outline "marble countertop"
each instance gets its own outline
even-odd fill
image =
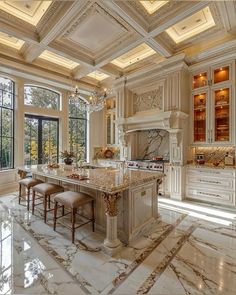
[[[36,165],[19,167],[19,169],[32,172],[34,174],[51,178],[66,182],[80,185],[86,187],[113,194],[141,184],[147,183],[155,180],[163,178],[165,176],[163,173],[153,172],[139,171],[127,169],[123,170],[122,169],[110,168],[84,169],[83,174],[86,174],[88,176],[88,180],[80,180],[67,177],[73,173],[79,174],[79,171],[71,170],[65,170],[63,164],[58,168],[48,168],[47,165]]]
[[[187,167],[202,168],[220,169],[236,169],[236,166],[235,165],[231,166],[228,166],[220,164],[219,166],[215,166],[211,163],[206,163],[201,165],[197,164],[188,164]]]

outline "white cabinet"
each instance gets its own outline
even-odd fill
[[[164,166],[164,171],[165,177],[163,179],[161,184],[159,188],[159,192],[157,192],[161,195],[169,196],[170,194],[170,180],[171,168],[169,163],[165,163]]]
[[[231,62],[223,65],[219,65],[200,71],[196,72],[192,74],[192,97],[191,101],[192,127],[192,143],[196,145],[223,145],[234,144],[235,141],[234,130],[235,132],[234,123],[235,118],[234,113],[234,92],[235,70],[234,72],[235,63]]]
[[[206,168],[194,167],[188,167],[186,171],[186,198],[202,201],[219,204],[235,206],[236,205],[235,194],[235,169]]]

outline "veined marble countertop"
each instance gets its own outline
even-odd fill
[[[105,168],[85,169],[83,171],[83,176],[85,173],[88,177],[88,180],[80,180],[67,177],[74,173],[79,174],[81,171],[71,170],[65,170],[65,166],[61,164],[59,168],[48,168],[47,165],[33,165],[31,166],[27,166],[19,167],[19,169],[32,172],[34,174],[51,178],[66,182],[80,185],[86,187],[113,194],[141,184],[151,182],[151,181],[163,178],[166,175],[162,173],[141,171],[135,171],[128,169]]]
[[[207,163],[203,164],[188,164],[185,166],[189,167],[198,168],[206,168],[210,169],[208,168],[215,169],[236,169],[236,166],[235,165],[231,166],[228,166],[220,164],[219,166],[215,166],[211,163]]]

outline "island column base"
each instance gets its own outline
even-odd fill
[[[117,213],[118,215],[117,202],[120,197],[120,193],[114,195],[104,194],[104,199],[106,206],[106,223],[107,221],[106,228],[106,237],[103,244],[103,249],[105,253],[111,256],[115,255],[118,251],[119,252],[122,247],[122,242],[118,239],[117,234]]]

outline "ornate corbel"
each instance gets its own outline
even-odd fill
[[[119,192],[120,193],[112,194],[103,193],[103,197],[106,207],[106,214],[107,214],[112,217],[117,216],[118,214],[118,201],[121,197],[121,193]]]

